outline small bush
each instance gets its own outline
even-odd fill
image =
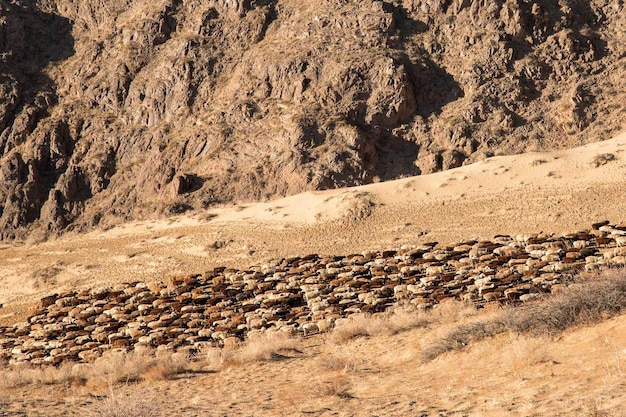
[[[461,349],[470,343],[482,340],[496,335],[505,331],[507,326],[504,322],[492,320],[474,322],[457,326],[444,337],[426,348],[422,353],[423,360],[430,361],[447,352]]]
[[[87,379],[94,380],[99,379],[109,384],[136,382],[143,379],[143,375],[151,369],[159,366],[159,362],[153,352],[127,352],[109,351],[92,363],[84,367],[84,371],[86,375]],[[161,361],[166,362],[162,357]]]
[[[147,380],[151,381],[169,379],[181,373],[194,369],[204,364],[195,362],[182,352],[173,353],[169,352],[156,353],[153,351],[145,352],[108,352],[102,357],[91,363],[82,364],[73,362],[65,362],[57,366],[32,366],[28,364],[23,364],[8,366],[0,369],[0,387],[11,388],[30,385],[45,385],[64,384],[68,386],[82,385],[103,386],[120,383],[126,383]]]
[[[111,386],[107,397],[102,399],[98,399],[97,402],[84,410],[84,415],[91,417],[158,417],[163,415],[158,402],[153,396],[144,392],[138,391],[131,393],[116,393]]]
[[[614,161],[616,158],[614,154],[609,153],[605,153],[603,154],[599,154],[595,155],[590,164],[596,168],[606,164],[609,162]]]
[[[376,328],[380,325],[380,321],[378,318],[362,314],[358,314],[349,317],[334,328],[331,334],[330,340],[335,343],[342,343],[358,337],[366,337],[378,332]]]
[[[301,340],[286,332],[277,331],[273,332],[267,332],[256,334],[240,345],[232,347],[216,348],[210,348],[206,353],[206,359],[209,364],[215,368],[230,365],[244,365],[257,362],[274,361],[284,359],[290,353],[299,352]]]
[[[332,375],[319,380],[318,382],[311,387],[312,392],[317,396],[334,396],[344,398],[353,398],[353,395],[349,392],[352,387],[352,383],[348,377],[344,375]]]
[[[394,335],[411,329],[425,327],[437,321],[444,319],[452,310],[448,311],[447,307],[441,306],[437,309],[427,312],[418,310],[411,306],[401,306],[390,312],[373,315],[363,314],[356,314],[349,317],[337,325],[333,330],[330,337],[331,342],[340,343],[359,337],[364,337],[380,335]],[[453,303],[456,309],[458,303]]]
[[[121,352],[113,351],[107,352],[93,363],[83,366],[83,373],[85,378],[94,382],[98,380],[104,383],[110,384],[136,382],[143,380],[148,380],[152,381],[169,379],[193,368],[192,359],[182,352],[160,352],[152,350],[144,351]]]
[[[586,282],[580,282],[569,286],[553,295],[548,295],[541,299],[521,307],[508,310],[506,320],[510,329],[519,333],[553,336],[575,325],[595,323],[621,313],[626,306],[626,273],[621,269],[607,272]]]
[[[266,361],[279,360],[283,358],[285,354],[293,352],[299,352],[300,340],[289,333],[277,331],[279,332],[267,332],[264,334],[260,334],[249,339],[240,347],[236,349],[236,355],[239,361],[245,363],[261,361]]]
[[[0,370],[0,387],[12,388],[35,384],[51,385],[58,384],[71,384],[72,382],[83,378],[78,368],[76,368],[74,363],[64,363],[57,367],[53,366],[47,366],[41,367],[28,365],[27,363],[13,366],[8,366]]]
[[[554,294],[548,294],[532,302],[519,307],[511,307],[492,319],[471,322],[455,326],[448,334],[425,349],[422,354],[424,361],[430,361],[444,353],[462,348],[471,342],[479,341],[509,331],[524,334],[553,337],[574,326],[592,324],[619,314],[626,308],[626,274],[622,269],[604,272],[585,281],[580,281],[565,288]]]
[[[345,373],[353,373],[357,370],[357,366],[353,358],[334,355],[328,355],[320,358],[319,361],[319,368],[328,371],[339,371]]]

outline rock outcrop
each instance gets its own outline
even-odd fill
[[[477,304],[526,302],[564,286],[579,272],[624,266],[626,262],[626,225],[614,226],[602,221],[592,229],[564,235],[497,236],[491,241],[465,241],[448,247],[434,243],[385,251],[323,257],[315,255],[286,259],[272,265],[252,266],[245,271],[221,267],[202,274],[170,277],[169,282],[149,285],[140,282],[76,292],[67,292],[44,297],[27,322],[0,328],[0,356],[9,363],[56,364],[66,360],[92,361],[109,349],[131,350],[140,347],[194,351],[209,346],[223,346],[226,340],[242,340],[253,332],[272,330],[308,335],[332,327],[332,323],[357,313],[380,313],[400,303],[410,303],[420,308],[428,308],[443,301],[455,299]]]
[[[602,139],[623,128],[626,67],[626,6],[620,1],[500,0],[488,3],[475,0],[320,1],[309,3],[293,0],[161,0],[154,2],[133,1],[0,0],[0,238],[24,238],[28,232],[50,233],[172,213],[228,202],[269,198],[308,190],[360,184],[451,168],[480,159],[486,155],[571,146]]]

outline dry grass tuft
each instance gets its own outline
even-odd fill
[[[510,348],[503,353],[506,359],[504,362],[506,371],[514,378],[520,380],[528,380],[538,365],[548,363],[556,363],[552,355],[548,350],[546,340],[539,338],[529,337],[522,335],[511,335]]]
[[[482,340],[494,336],[503,332],[507,329],[506,324],[502,321],[490,320],[482,320],[458,325],[445,336],[423,350],[421,358],[425,361],[430,361],[447,352],[461,349],[470,343]]]
[[[109,384],[136,382],[146,379],[151,381],[165,379],[169,379],[176,375],[186,371],[189,368],[190,360],[186,355],[168,352],[162,353],[155,353],[154,351],[126,352],[111,351],[96,360],[93,364],[85,365],[84,372],[87,380],[100,380]]]
[[[0,370],[0,387],[7,388],[12,388],[30,385],[50,385],[61,384],[74,387],[85,386],[94,388],[123,383],[143,381],[154,381],[170,379],[181,373],[192,371],[204,364],[183,353],[164,352],[160,353],[152,351],[140,352],[128,352],[110,351],[92,363],[84,364],[69,362],[62,363],[58,366],[33,366],[26,364],[7,366]]]
[[[206,359],[210,366],[216,368],[220,368],[225,366],[246,365],[257,362],[278,361],[289,357],[291,354],[300,352],[301,340],[289,333],[280,331],[272,332],[268,331],[254,335],[245,342],[233,347],[215,348],[210,348],[206,353]]]
[[[311,387],[311,392],[317,397],[328,397],[328,396],[344,398],[353,398],[353,395],[349,392],[353,385],[349,376],[341,374],[334,374],[320,379],[320,380]]]
[[[90,417],[158,417],[163,415],[158,402],[154,396],[142,391],[135,391],[131,393],[116,393],[111,386],[108,395],[102,399],[98,399],[96,403],[83,410],[85,416]]]
[[[392,311],[373,315],[359,314],[352,315],[338,323],[330,334],[329,340],[334,343],[342,343],[358,337],[366,337],[382,335],[390,336],[413,329],[427,327],[434,323],[456,319],[460,315],[467,314],[475,309],[464,303],[447,303],[429,311],[424,311],[411,306],[400,306]]]
[[[73,363],[64,363],[57,367],[52,366],[44,367],[36,367],[25,363],[14,366],[8,366],[0,370],[0,387],[7,388],[12,388],[30,385],[48,385],[61,384],[72,385],[75,381],[83,379],[83,377]]]
[[[590,163],[590,165],[591,165],[597,168],[608,163],[609,162],[614,161],[616,158],[614,154],[608,153],[604,153],[602,154],[598,154],[594,156]]]
[[[378,333],[381,329],[382,322],[378,317],[362,314],[355,314],[336,325],[336,326],[331,333],[330,338],[331,342],[336,343],[342,343],[358,337],[366,337]]]
[[[357,368],[357,364],[353,358],[346,357],[342,356],[332,355],[325,355],[320,358],[318,364],[319,368],[325,371],[339,371],[345,373],[352,373],[356,372]]]
[[[509,308],[491,318],[461,323],[422,351],[423,360],[430,361],[447,352],[460,349],[472,342],[483,340],[508,331],[535,336],[553,337],[574,326],[593,324],[609,318],[621,313],[626,306],[626,273],[622,270],[610,270],[598,274],[588,279],[569,286],[552,295],[547,295],[523,306]]]
[[[547,296],[520,308],[507,310],[506,320],[511,330],[521,333],[554,336],[575,325],[586,325],[599,322],[621,313],[626,306],[626,273],[622,270],[609,270],[587,280],[568,286],[556,294]]]

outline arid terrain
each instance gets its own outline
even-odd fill
[[[472,1],[422,0],[370,1],[325,0],[309,4],[296,0],[214,0],[110,1],[27,0],[1,3],[0,54],[0,238],[4,240],[43,239],[71,230],[87,231],[135,220],[149,220],[230,203],[260,201],[311,191],[361,185],[454,168],[493,156],[541,150],[565,149],[609,138],[625,129],[626,19],[623,2],[606,0]]]
[[[626,273],[626,6],[622,0],[391,0],[161,0],[149,2],[134,0],[0,0],[0,416],[172,417],[177,416],[626,416]]]
[[[165,281],[169,276],[182,273],[201,273],[210,268],[222,266],[243,268],[277,259],[314,253],[324,255],[359,253],[365,250],[381,250],[434,241],[449,244],[472,238],[487,239],[497,234],[566,233],[588,228],[596,221],[610,220],[614,225],[626,222],[624,186],[626,179],[626,135],[570,150],[497,157],[444,172],[358,187],[307,193],[268,202],[234,206],[160,220],[134,222],[88,233],[69,234],[59,239],[43,243],[5,244],[2,249],[4,264],[0,273],[4,323],[20,321],[27,308],[49,292],[139,280],[148,282]],[[13,317],[14,309],[23,312]]]
[[[464,349],[441,354],[433,360],[424,360],[424,353],[455,326],[503,314],[497,304],[480,310],[454,303],[428,313],[408,312],[399,320],[366,318],[363,330],[354,330],[348,323],[329,332],[282,344],[275,341],[259,342],[271,351],[247,355],[231,346],[232,357],[217,358],[203,352],[198,362],[173,364],[164,359],[162,368],[138,366],[149,360],[115,359],[80,372],[65,368],[34,376],[23,370],[5,369],[4,414],[9,415],[104,415],[102,410],[124,404],[140,409],[147,406],[141,399],[149,398],[158,415],[399,415],[523,415],[623,415],[623,372],[625,349],[624,317],[618,316],[597,324],[578,324],[556,335],[506,331],[471,343]],[[143,221],[39,243],[5,244],[0,251],[5,263],[1,278],[4,325],[23,321],[41,297],[55,292],[110,286],[127,281],[164,282],[173,274],[193,274],[220,266],[241,268],[272,263],[289,256],[347,254],[390,249],[436,241],[445,245],[473,239],[491,239],[496,235],[564,234],[590,228],[591,222],[608,220],[613,224],[624,224],[625,134],[572,150],[496,157],[449,171],[359,187],[306,193],[268,202],[226,207],[165,220]],[[119,374],[124,369],[136,369],[136,374]]]

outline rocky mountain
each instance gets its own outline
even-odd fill
[[[321,0],[314,2],[290,0],[81,0],[0,0],[0,238],[17,239],[111,224],[123,220],[160,216],[229,202],[262,199],[316,189],[354,185],[452,168],[496,154],[568,147],[601,140],[626,127],[626,7],[623,0],[493,0]]]

